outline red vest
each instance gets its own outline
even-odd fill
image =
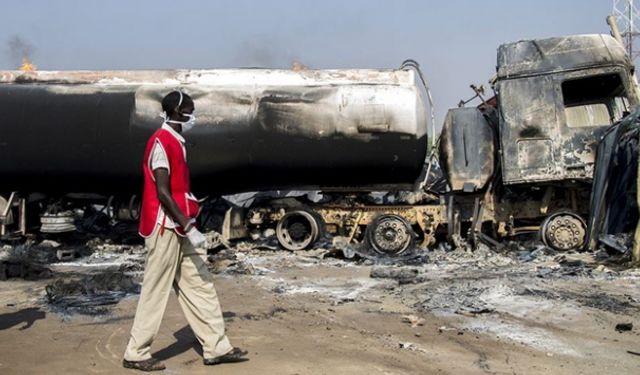
[[[199,211],[199,205],[197,200],[190,192],[190,180],[189,171],[181,142],[167,130],[159,128],[150,138],[147,143],[143,159],[143,168],[144,186],[139,231],[140,235],[146,238],[152,234],[157,223],[160,205],[157,193],[155,181],[151,167],[152,150],[157,142],[163,148],[168,158],[171,195],[184,215],[190,219],[195,218]],[[184,233],[176,221],[176,232],[184,237]]]

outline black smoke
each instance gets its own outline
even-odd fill
[[[6,51],[5,51],[10,63],[17,68],[21,65],[24,58],[25,58],[31,61],[35,48],[32,44],[20,36],[18,35],[12,35],[7,41],[6,47]]]

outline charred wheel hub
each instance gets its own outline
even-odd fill
[[[409,224],[402,217],[395,215],[383,215],[372,222],[367,228],[367,233],[366,238],[370,246],[376,251],[382,254],[393,255],[397,255],[401,254],[409,249],[413,242],[413,232]]]
[[[296,210],[287,213],[279,220],[276,229],[276,235],[281,246],[292,251],[308,248],[312,244],[319,238],[320,232],[320,225],[315,216],[305,210]]]
[[[550,216],[544,221],[541,227],[541,237],[544,244],[556,250],[565,251],[578,249],[584,246],[586,237],[586,224],[578,215],[567,212],[561,212]]]
[[[289,229],[289,233],[291,237],[295,240],[302,240],[307,236],[309,235],[309,229],[310,229],[308,225],[305,225],[308,223],[300,222],[295,222],[290,225]]]

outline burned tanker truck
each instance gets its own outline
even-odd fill
[[[417,244],[424,248],[443,238],[455,246],[474,246],[481,241],[497,247],[501,238],[535,233],[548,246],[560,251],[578,249],[585,245],[587,230],[585,220],[588,216],[596,146],[605,131],[639,104],[631,62],[621,44],[608,35],[580,35],[503,44],[498,50],[497,74],[491,81],[494,96],[486,100],[480,95],[480,106],[455,108],[448,111],[434,154],[439,158],[429,158],[415,186],[422,190],[413,194],[394,194],[395,200],[375,204],[340,194],[337,200],[315,204],[292,199],[264,201],[248,209],[232,208],[225,219],[225,234],[230,238],[246,236],[264,227],[274,227],[280,245],[291,250],[308,247],[323,230],[361,244],[360,250],[389,255],[403,254]],[[440,167],[446,180],[447,189],[431,189],[438,182],[431,180],[434,163]]]
[[[484,241],[495,244],[495,239],[535,231],[546,245],[559,250],[579,249],[585,245],[587,229],[585,222],[590,210],[589,203],[597,144],[609,127],[638,106],[638,92],[633,74],[634,68],[622,45],[609,35],[581,35],[540,40],[521,41],[500,46],[498,50],[497,75],[490,81],[496,95],[475,108],[456,108],[448,112],[442,132],[440,147],[441,162],[451,189],[446,195],[448,232],[450,240],[457,243],[465,234],[471,242]]]
[[[429,92],[416,63],[408,62],[397,70],[267,70],[263,69],[147,71],[0,72],[0,223],[3,234],[35,228],[46,233],[76,230],[79,217],[91,216],[99,207],[115,220],[137,220],[141,184],[141,157],[147,137],[159,126],[160,99],[169,91],[179,88],[193,96],[199,123],[186,136],[195,194],[212,197],[243,192],[265,192],[250,205],[234,205],[225,212],[221,230],[228,241],[272,232],[282,247],[292,250],[307,249],[326,234],[376,254],[397,255],[432,245],[444,238],[455,244],[482,241],[496,243],[501,238],[539,230],[546,244],[558,249],[574,249],[583,246],[595,147],[601,133],[639,103],[632,79],[632,65],[619,43],[607,35],[588,35],[511,43],[498,49],[498,71],[492,85],[496,95],[478,106],[449,110],[436,150],[429,150]],[[433,171],[441,169],[446,179],[445,189],[434,189]],[[292,197],[282,191],[315,192],[315,200],[302,193]]]
[[[423,88],[419,86],[415,71],[409,68],[397,70],[272,70],[256,69],[185,71],[72,71],[0,72],[0,161],[2,230],[6,235],[14,230],[23,233],[32,227],[48,233],[76,230],[79,216],[86,216],[98,203],[116,219],[135,221],[138,216],[141,187],[142,154],[148,137],[160,126],[161,98],[172,90],[181,89],[193,97],[198,117],[198,124],[185,136],[194,192],[200,197],[248,191],[299,189],[356,193],[375,190],[410,190],[423,167],[428,150],[427,123]],[[284,220],[292,223],[306,217],[308,210],[288,213]]]

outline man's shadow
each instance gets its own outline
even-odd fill
[[[10,328],[19,324],[24,323],[24,325],[18,329],[23,330],[30,328],[36,320],[44,319],[46,315],[44,311],[42,311],[38,308],[27,308],[18,311],[4,314],[0,314],[0,330],[4,330]]]
[[[189,326],[187,324],[182,328],[173,334],[177,341],[163,349],[160,350],[153,354],[153,357],[159,360],[165,360],[178,355],[187,351],[190,349],[194,349],[202,357],[202,348]]]

